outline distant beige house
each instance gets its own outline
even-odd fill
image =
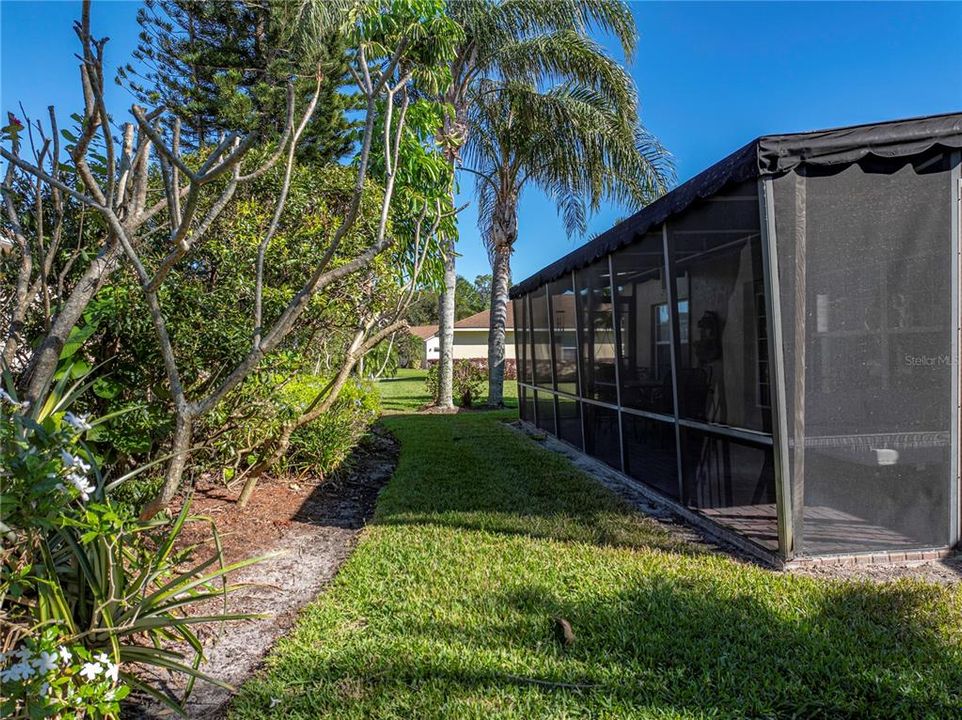
[[[427,325],[411,326],[409,329],[410,334],[424,342],[425,352],[425,361],[438,360],[438,324],[433,325]]]
[[[490,317],[489,311],[485,310],[458,321],[454,327],[453,355],[455,359],[487,360]],[[425,341],[425,357],[428,363],[435,362],[439,359],[439,345],[438,326],[413,326],[410,332]],[[514,321],[512,303],[507,306],[505,342],[505,358],[509,365],[514,366],[515,352]]]

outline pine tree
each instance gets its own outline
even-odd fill
[[[261,2],[185,0],[147,0],[137,14],[141,30],[135,61],[119,71],[118,82],[126,83],[141,101],[150,105],[165,104],[184,120],[184,141],[200,146],[215,141],[221,132],[259,130],[268,136],[281,130],[284,121],[286,100],[283,79],[293,77],[299,99],[314,92],[318,68],[322,78],[322,91],[314,117],[298,149],[302,159],[321,164],[338,160],[350,149],[352,124],[346,113],[357,104],[355,96],[346,91],[350,84],[346,39],[333,32],[323,41],[301,48],[292,27],[297,21],[296,4],[267,0]]]

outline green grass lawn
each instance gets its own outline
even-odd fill
[[[553,454],[502,424],[513,412],[446,415],[391,415],[383,421],[402,443],[399,467],[380,499],[376,517],[328,592],[306,609],[293,631],[276,646],[261,677],[245,684],[232,708],[232,718],[593,718],[839,717],[962,718],[962,616],[959,590],[906,581],[887,585],[822,581],[772,572],[678,544],[656,523],[636,513]],[[385,404],[395,412],[419,405],[416,375],[384,383]],[[569,649],[560,648],[552,633],[552,617],[569,619],[577,639]]]
[[[384,379],[379,382],[382,392],[382,402],[384,411],[388,413],[409,412],[417,411],[429,401],[425,386],[426,370],[398,369],[396,377]],[[518,396],[517,386],[516,382],[506,380],[504,384],[504,403],[507,408],[516,409]]]

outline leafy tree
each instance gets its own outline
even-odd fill
[[[237,193],[234,203],[220,215],[190,263],[179,265],[169,275],[160,298],[166,310],[166,324],[181,373],[203,387],[215,379],[222,368],[232,366],[244,357],[250,346],[249,309],[255,302],[255,271],[259,242],[272,217],[272,201],[282,170],[275,168]],[[105,376],[94,382],[94,397],[87,401],[95,415],[106,415],[124,411],[104,426],[100,439],[111,463],[124,465],[156,459],[170,443],[174,411],[160,350],[154,338],[149,312],[133,272],[127,267],[91,302],[80,330],[88,336],[83,349],[69,360],[108,360]],[[266,357],[254,375],[226,396],[219,409],[199,421],[203,437],[217,439],[193,454],[189,472],[194,475],[219,466],[240,467],[248,453],[271,432],[270,418],[276,413],[276,387],[288,384],[293,377],[338,364],[359,317],[388,311],[398,292],[392,285],[388,255],[372,263],[369,273],[383,278],[375,293],[367,275],[355,274],[343,278],[308,306],[302,319],[277,350]],[[287,202],[276,234],[264,257],[264,314],[269,317],[278,315],[301,287],[327,247],[339,217],[352,198],[354,174],[349,168],[334,165],[318,171],[304,164],[293,173]],[[361,201],[358,220],[338,250],[334,262],[344,262],[374,242],[384,192],[369,182]],[[141,248],[142,261],[154,266],[164,258],[165,240],[156,236]]]
[[[466,151],[466,166],[475,176],[480,226],[492,262],[493,278],[490,296],[490,324],[488,357],[489,403],[500,406],[503,398],[505,325],[510,277],[510,259],[518,234],[517,207],[524,190],[533,185],[547,194],[556,204],[567,234],[585,233],[587,212],[597,209],[602,199],[609,198],[637,208],[664,193],[671,172],[665,151],[639,123],[636,112],[636,98],[629,75],[596,46],[583,38],[571,37],[572,50],[580,48],[585,60],[579,78],[568,78],[557,84],[481,82],[474,94],[469,119],[471,132]]]
[[[492,281],[492,274],[482,274],[475,277],[473,284],[478,294],[486,300],[490,297]]]
[[[418,296],[409,306],[407,314],[407,320],[410,325],[428,325],[437,324],[438,320],[438,301],[439,293],[430,289],[423,289]]]
[[[619,69],[612,63],[600,65],[598,61],[603,55],[588,37],[589,31],[609,33],[619,42],[627,55],[633,51],[638,33],[629,8],[620,0],[479,0],[452,0],[447,5],[449,14],[463,28],[464,40],[459,45],[450,66],[452,81],[441,98],[454,109],[447,119],[441,139],[453,167],[460,163],[460,151],[472,134],[471,109],[482,83],[507,86],[516,83],[538,86],[543,82],[555,83],[570,79],[591,87],[609,69]],[[451,373],[453,336],[450,329],[454,322],[456,273],[454,247],[446,254],[445,285],[440,312],[440,405],[452,407]],[[613,90],[618,87],[617,78],[611,77],[604,83]],[[631,94],[631,87],[621,84],[621,93]],[[620,99],[623,106],[632,100],[627,95]]]
[[[461,276],[458,275],[456,295],[456,318],[459,320],[482,311],[485,307],[487,298],[479,292],[477,286]]]
[[[392,233],[391,213],[396,189],[404,187],[407,162],[405,132],[407,110],[417,116],[421,99],[439,97],[450,80],[447,63],[462,33],[445,13],[442,0],[369,0],[332,4],[308,0],[292,6],[297,22],[287,28],[295,48],[318,42],[329,31],[344,34],[350,51],[351,75],[364,98],[363,123],[356,161],[347,169],[353,176],[350,200],[336,212],[328,241],[289,299],[272,306],[271,268],[266,266],[279,233],[299,161],[297,150],[316,108],[324,80],[323,73],[315,73],[310,97],[300,98],[296,82],[283,83],[286,101],[283,130],[268,144],[267,159],[258,165],[251,154],[267,134],[258,124],[228,134],[215,146],[188,153],[180,143],[184,119],[165,105],[149,111],[135,105],[119,139],[113,135],[104,97],[104,42],[90,34],[89,2],[84,2],[77,30],[82,46],[82,76],[85,104],[79,135],[66,149],[82,184],[69,185],[56,145],[51,156],[32,161],[22,157],[14,131],[0,154],[10,164],[3,185],[5,220],[11,228],[19,261],[17,286],[30,286],[35,227],[22,222],[12,178],[21,173],[30,184],[68,195],[107,226],[106,249],[90,262],[93,266],[107,251],[123,258],[136,274],[136,291],[145,305],[166,377],[164,389],[170,396],[174,428],[163,488],[144,513],[150,515],[170,502],[181,482],[196,429],[294,337],[312,307],[348,277],[366,278],[371,293],[378,293],[383,280],[375,265],[391,251],[399,253],[391,271],[424,265],[428,238],[434,238],[453,217],[443,208],[425,208],[417,217],[428,222],[425,233]],[[236,202],[237,189],[258,180],[274,168],[282,169],[253,258],[254,291],[246,325],[249,340],[241,357],[201,379],[184,373],[168,321],[173,309],[165,299],[180,272],[190,269],[224,210]],[[16,379],[30,401],[43,396],[56,361],[97,288],[117,267],[97,271],[83,298],[68,301],[32,354],[43,362],[26,364],[43,372],[23,373]],[[381,182],[383,198],[371,241],[344,258],[351,233],[362,217],[360,210],[370,171]],[[343,381],[345,366],[393,329],[365,316],[359,319],[331,392]],[[334,396],[329,393],[299,419],[324,409]],[[451,178],[434,167],[422,168],[448,187]],[[14,336],[12,354],[27,345]],[[356,302],[366,308],[370,295],[358,295]],[[160,240],[163,253],[156,253],[153,238]],[[35,301],[25,293],[22,301],[30,307]],[[415,250],[403,244],[414,237]]]
[[[347,119],[346,111],[359,108],[359,96],[345,91],[351,83],[347,37],[328,23],[308,42],[292,30],[302,9],[297,3],[270,1],[264,2],[188,0],[146,0],[137,15],[142,30],[134,58],[138,64],[127,64],[118,74],[142,101],[152,105],[163,104],[175,111],[184,123],[184,134],[202,145],[216,140],[218,133],[238,130],[280,133],[285,115],[285,80],[296,76],[296,95],[305,98],[311,94],[318,72],[322,77],[315,110],[297,151],[301,158],[322,164],[338,159],[348,152],[353,141],[349,130],[356,125]]]
[[[460,320],[482,311],[488,306],[490,294],[490,275],[478,275],[472,283],[461,275],[457,276],[455,318]],[[413,300],[408,309],[407,319],[410,325],[430,325],[438,323],[439,293],[431,287],[425,287],[419,294],[417,299]]]

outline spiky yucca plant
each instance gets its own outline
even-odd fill
[[[182,701],[153,688],[132,666],[151,666],[188,676],[185,698],[197,678],[225,686],[202,671],[203,647],[192,626],[253,617],[226,611],[190,614],[200,604],[223,600],[232,589],[225,576],[259,559],[226,564],[213,524],[214,549],[198,561],[199,545],[181,547],[178,541],[187,522],[209,520],[191,515],[188,501],[176,516],[139,521],[131,509],[111,499],[106,490],[126,478],[106,483],[84,438],[96,423],[66,411],[67,404],[85,388],[82,378],[68,387],[70,373],[65,373],[48,400],[32,409],[19,402],[12,390],[0,393],[0,531],[4,532],[0,556],[0,716],[15,718],[74,716],[116,718],[120,702],[131,689],[138,689],[183,715]]]

